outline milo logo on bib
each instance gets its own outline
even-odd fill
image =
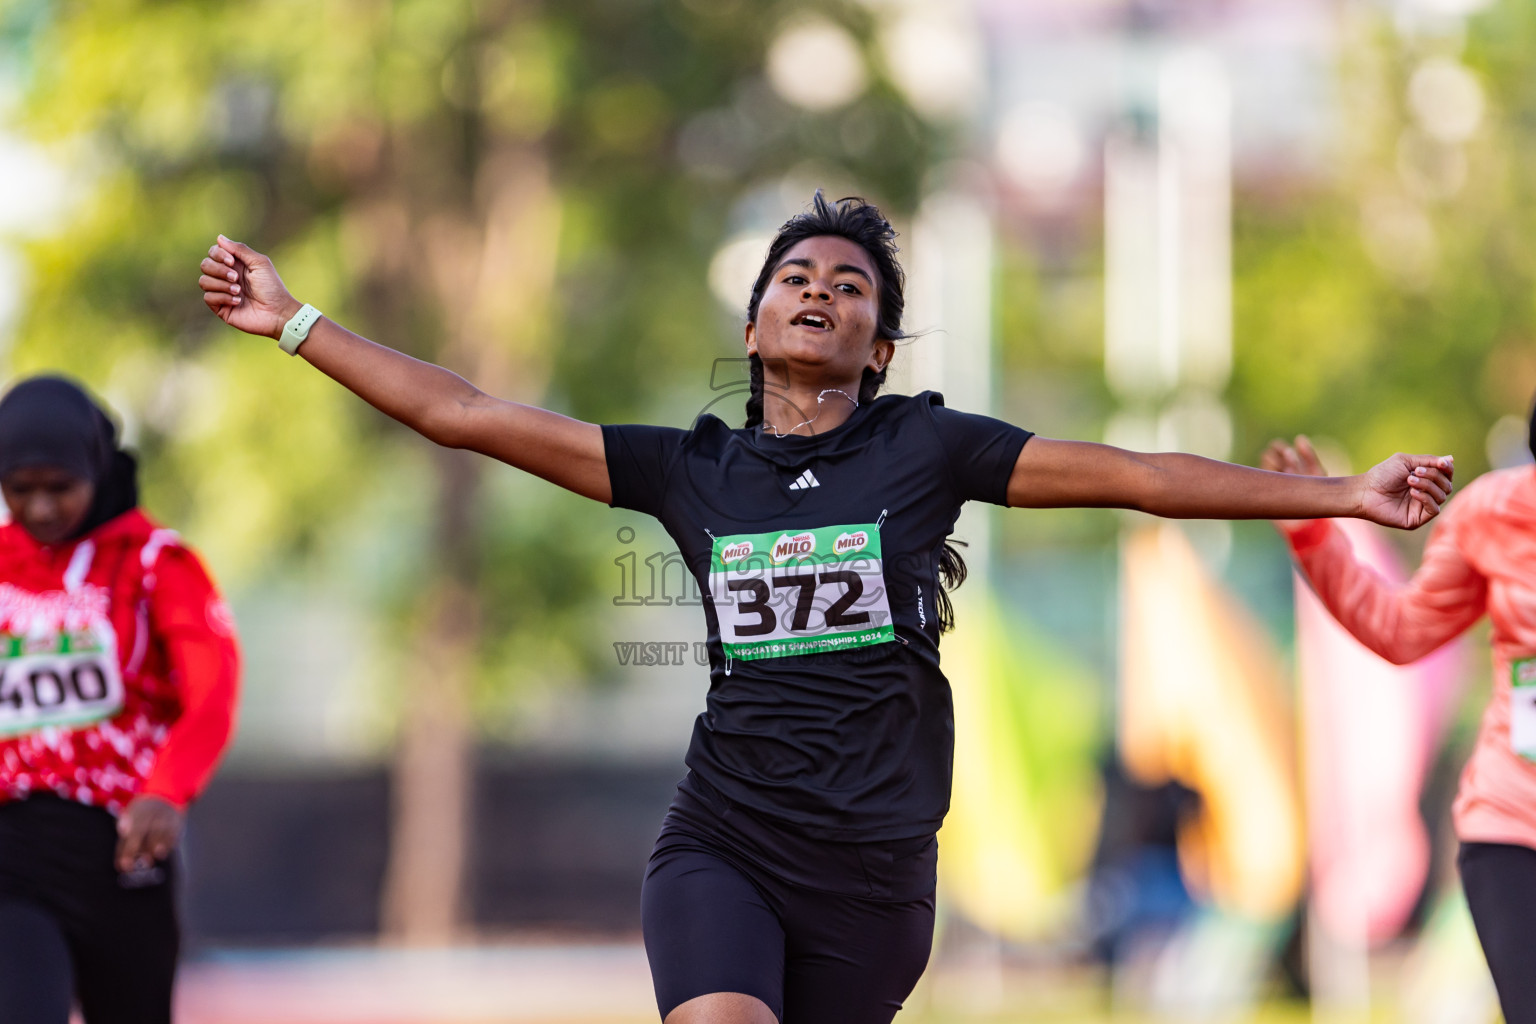
[[[117,713],[124,704],[124,689],[118,664],[116,634],[106,614],[106,593],[92,586],[79,593],[54,592],[34,593],[7,584],[0,586],[0,736],[16,735],[45,727],[79,726],[103,720]]]
[[[717,538],[714,544],[709,577],[710,592],[719,618],[722,644],[728,656],[749,660],[846,650],[889,642],[896,639],[884,583],[879,531],[874,523]]]
[[[726,565],[738,562],[754,553],[754,545],[749,541],[727,545],[720,553],[720,560]]]
[[[786,534],[779,537],[771,547],[771,560],[776,566],[792,559],[802,559],[814,553],[816,546],[814,533],[806,532],[791,536]]]
[[[834,541],[833,552],[839,555],[852,554],[863,550],[868,546],[869,536],[866,531],[862,530],[853,533],[843,533]]]

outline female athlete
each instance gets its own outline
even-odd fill
[[[138,508],[135,461],[118,447],[110,420],[76,384],[58,377],[35,377],[16,384],[0,403],[0,489],[11,520],[0,528],[0,1019],[10,1024],[67,1024],[74,1001],[87,1024],[162,1024],[169,1021],[178,943],[174,853],[186,807],[205,785],[232,730],[239,659],[229,615],[197,557]]]
[[[266,257],[221,236],[202,262],[200,284],[208,307],[233,327],[282,340],[314,365],[373,405],[440,444],[480,451],[590,498],[660,518],[704,592],[712,681],[687,754],[688,769],[662,828],[644,880],[641,917],[661,1015],[666,1024],[889,1022],[927,964],[933,926],[937,831],[948,806],[954,729],[948,685],[939,668],[938,640],[949,613],[943,588],[964,573],[945,541],[967,499],[1017,506],[1123,506],[1171,516],[1233,517],[1358,515],[1410,529],[1434,516],[1451,485],[1448,461],[1398,455],[1359,478],[1304,480],[1183,455],[1139,455],[1100,445],[1047,440],[998,420],[949,410],[937,394],[875,397],[900,338],[904,282],[891,227],[874,207],[855,198],[829,203],[818,193],[810,208],[780,229],[750,295],[744,336],[753,379],[746,426],[737,430],[706,414],[690,428],[594,425],[486,395],[458,376],[360,338],[292,299]]]
[[[1467,486],[1429,536],[1420,567],[1406,584],[1390,584],[1356,559],[1344,534],[1326,522],[1277,522],[1320,600],[1347,630],[1379,655],[1399,665],[1419,659],[1465,631],[1486,613],[1491,621],[1493,688],[1471,757],[1463,769],[1452,815],[1460,846],[1458,864],[1473,920],[1508,1024],[1536,1024],[1536,976],[1525,957],[1536,937],[1536,658],[1536,467],[1528,465],[1486,474]],[[1305,436],[1291,445],[1277,441],[1264,453],[1263,466],[1285,472],[1320,477],[1325,470]],[[1536,413],[1532,413],[1531,446],[1536,455]]]

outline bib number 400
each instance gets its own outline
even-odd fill
[[[788,629],[801,634],[809,629],[811,613],[815,605],[818,587],[825,585],[840,585],[846,589],[826,608],[824,619],[826,629],[839,629],[859,626],[871,622],[868,610],[850,613],[850,609],[864,593],[864,584],[859,574],[850,570],[827,570],[829,571],[774,575],[771,579],[773,591],[798,589]],[[744,614],[755,614],[759,620],[754,623],[734,623],[734,630],[737,637],[756,637],[774,634],[779,628],[779,620],[772,605],[769,582],[755,577],[727,581],[727,587],[735,595],[749,595],[749,599],[737,598],[737,612]]]
[[[109,700],[112,689],[105,673],[99,665],[91,663],[57,668],[41,667],[25,671],[0,669],[0,705],[18,712],[59,708],[72,704],[96,704]]]
[[[109,647],[106,651],[60,655],[36,655],[0,660],[0,736],[14,735],[49,726],[76,727],[109,718],[124,706],[124,690],[115,660],[115,654]]]

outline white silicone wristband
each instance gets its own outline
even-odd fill
[[[290,355],[295,355],[299,346],[307,337],[310,330],[323,314],[313,306],[306,303],[285,325],[278,343],[281,348]]]

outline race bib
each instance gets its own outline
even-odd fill
[[[1511,745],[1514,752],[1529,760],[1536,761],[1536,658],[1528,658],[1513,661],[1511,666],[1510,729]]]
[[[123,708],[124,693],[112,627],[102,618],[74,630],[64,629],[26,636],[0,634],[0,736],[11,736],[49,726],[75,727],[107,719]]]
[[[728,657],[749,660],[847,650],[890,642],[895,636],[884,580],[878,524],[865,524],[716,538],[713,548],[709,584],[720,626],[721,641]]]

